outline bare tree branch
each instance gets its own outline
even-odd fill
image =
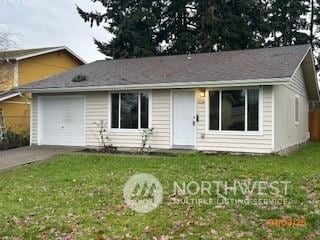
[[[3,92],[7,91],[13,88],[14,86],[14,65],[9,61],[7,60],[8,56],[6,56],[7,52],[4,50],[8,50],[16,47],[15,37],[16,35],[12,32],[1,26],[1,23],[0,25],[0,93]]]
[[[15,34],[8,30],[1,28],[0,29],[0,51],[2,51],[10,49],[14,47],[16,47],[16,43],[14,39],[15,38]]]

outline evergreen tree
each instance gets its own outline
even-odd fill
[[[218,10],[217,4],[215,0],[196,0],[196,19],[198,31],[197,32],[197,38],[196,36],[198,48],[200,52],[207,52],[214,51],[216,45],[219,40],[219,33],[218,28],[222,21],[221,17],[221,13],[218,13],[217,8]]]
[[[312,6],[313,7],[309,10],[312,11],[310,15],[310,43],[314,46],[312,47],[320,48],[320,40],[319,31],[316,31],[317,29],[320,25],[320,7],[319,3],[315,0],[311,0]]]
[[[310,32],[309,36],[310,38],[310,42],[314,51],[315,60],[316,68],[316,69],[319,73],[320,67],[320,53],[319,55],[320,49],[320,34],[318,30],[318,29],[320,25],[320,6],[317,0],[310,0],[310,24],[309,28]]]
[[[268,41],[268,45],[275,46],[301,44],[309,42],[309,38],[307,34],[299,31],[305,27],[306,21],[301,17],[307,14],[309,6],[306,0],[270,0],[269,7],[269,24],[270,24],[272,40]]]
[[[197,0],[198,14],[199,38],[201,51],[213,51],[214,46],[218,50],[230,50],[252,48],[261,47],[264,41],[265,36],[268,34],[268,29],[265,20],[267,16],[266,13],[266,5],[263,1],[259,0]]]
[[[79,13],[85,22],[90,22],[92,26],[95,22],[98,26],[102,23],[107,23],[105,29],[114,35],[114,38],[108,43],[95,40],[95,42],[101,52],[106,55],[115,58],[124,58],[150,56],[155,55],[157,51],[157,44],[154,29],[157,25],[161,8],[160,1],[144,0],[91,0],[97,3],[97,1],[101,2],[106,9],[106,13],[102,14],[97,12],[84,12],[81,8],[77,7]]]
[[[178,54],[242,49],[263,47],[266,41],[268,46],[277,46],[307,43],[311,37],[301,31],[306,22],[303,17],[310,10],[306,0],[90,0],[102,3],[106,9],[106,13],[86,12],[78,7],[78,11],[84,21],[99,25],[104,23],[107,31],[113,34],[114,38],[109,42],[94,41],[101,52],[114,58],[122,58],[139,57],[166,54]],[[316,17],[314,21],[320,24],[320,11],[315,12]],[[161,48],[162,42],[166,43],[166,48]]]
[[[161,19],[162,19],[159,30],[158,37],[159,42],[165,41],[169,45],[164,53],[173,54],[182,54],[191,52],[195,52],[196,48],[195,35],[196,37],[196,27],[194,21],[194,13],[191,11],[194,10],[193,1],[187,0],[174,0],[172,1],[166,1],[161,14]]]

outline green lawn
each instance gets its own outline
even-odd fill
[[[0,239],[165,239],[320,239],[320,144],[311,144],[290,156],[242,156],[193,154],[162,157],[120,156],[77,154],[59,156],[54,160],[6,171],[0,172]],[[172,203],[173,198],[190,197],[188,196],[173,196],[173,181],[181,182],[194,180],[198,182],[216,180],[232,182],[235,179],[247,179],[269,181],[291,181],[286,198],[289,202],[287,206],[237,205],[233,204],[220,206],[214,205],[185,205]],[[139,214],[124,205],[122,194],[123,186],[131,175],[142,172],[154,174],[163,185],[164,193],[163,203],[155,210],[146,214]],[[296,218],[305,218],[307,222],[306,227],[270,227],[265,224],[270,219],[279,219],[283,217]],[[195,197],[202,198],[217,198],[206,193]],[[258,197],[256,193],[249,197]],[[244,198],[238,193],[237,198]]]

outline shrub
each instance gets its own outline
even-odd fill
[[[29,136],[27,133],[23,133],[19,134],[13,132],[9,130],[8,130],[4,138],[5,139],[0,142],[0,150],[4,150],[8,149],[21,147],[30,145],[29,144]]]

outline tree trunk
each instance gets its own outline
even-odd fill
[[[311,10],[310,25],[310,43],[312,47],[313,48],[314,48],[313,44],[314,36],[313,32],[314,28],[314,0],[310,0],[311,2]]]

